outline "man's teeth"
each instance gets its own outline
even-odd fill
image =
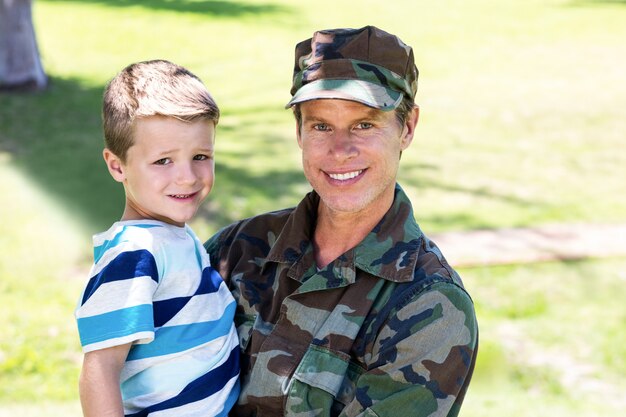
[[[358,170],[360,171],[356,171],[338,174],[329,174],[329,175],[332,179],[339,180],[346,180],[354,178],[361,174],[364,170]]]

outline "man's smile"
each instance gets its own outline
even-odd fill
[[[336,180],[343,181],[355,178],[365,171],[363,170],[356,170],[358,171],[354,171],[342,173],[327,173],[327,174],[331,179]]]

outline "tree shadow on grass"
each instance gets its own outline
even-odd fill
[[[432,164],[416,163],[412,161],[403,161],[401,165],[399,184],[424,192],[436,190],[450,196],[456,195],[506,206],[522,212],[540,207],[545,209],[549,207],[543,203],[530,198],[524,198],[515,194],[515,190],[511,189],[509,193],[501,190],[495,190],[483,185],[465,186],[441,180],[438,167]],[[450,207],[442,207],[439,213],[430,211],[428,215],[419,209],[419,204],[429,204],[428,202],[414,201],[414,207],[417,219],[422,224],[441,230],[494,229],[498,221],[491,216],[485,216],[483,212],[478,210],[450,211]]]
[[[65,79],[52,77],[49,89],[42,93],[20,94],[2,94],[0,112],[0,152],[8,153],[13,164],[42,189],[62,203],[71,215],[82,222],[90,232],[102,231],[121,216],[124,204],[123,188],[109,176],[101,156],[103,145],[100,116],[103,85],[89,85],[77,79]],[[236,220],[266,211],[294,205],[309,188],[299,164],[293,159],[298,151],[294,140],[271,126],[283,126],[280,109],[238,107],[234,109],[223,109],[224,122],[219,125],[218,141],[246,141],[245,145],[229,147],[218,151],[216,162],[216,186],[199,211],[199,217],[214,230]],[[461,187],[437,181],[437,167],[404,161],[400,182],[416,189],[436,188],[446,192],[467,194],[523,208],[536,206],[537,202],[528,201],[511,194],[499,194],[490,189]],[[488,227],[484,219],[469,217],[465,214],[445,213],[439,217],[425,220],[451,226],[446,228]],[[232,124],[226,121],[231,116]]]
[[[76,218],[85,224],[88,231],[92,233],[104,230],[121,216],[124,205],[123,187],[111,178],[107,171],[101,155],[103,144],[100,115],[103,86],[88,86],[75,79],[52,78],[50,87],[46,92],[33,94],[4,94],[0,96],[3,104],[0,110],[0,152],[8,153],[12,164],[22,171],[32,182],[61,203]],[[277,201],[287,195],[296,199],[297,191],[305,182],[301,171],[297,168],[256,172],[244,169],[236,169],[218,162],[216,168],[218,179],[214,191],[198,214],[216,229],[238,219],[241,212],[230,208],[229,202],[234,198],[243,199],[253,196],[260,201]],[[263,152],[273,152],[275,137],[260,138],[260,147],[254,150],[254,154],[263,156]],[[242,214],[249,215],[256,213],[249,209]]]
[[[295,206],[304,195],[302,189],[306,187],[306,181],[301,170],[289,170],[285,171],[269,170],[260,175],[256,174],[216,162],[216,184],[207,201],[199,210],[198,216],[218,228],[243,218],[247,218],[265,212]],[[255,202],[270,205],[261,207],[257,206]]]
[[[120,0],[45,0],[49,3],[60,2],[66,3],[71,2],[97,4],[108,7],[126,8],[131,7],[140,7],[153,10],[160,10],[191,13],[205,14],[209,14],[215,17],[240,17],[244,15],[253,15],[279,13],[287,12],[289,10],[286,6],[268,3],[262,4],[255,4],[243,2],[219,0],[154,0],[142,1]]]
[[[63,204],[67,209],[87,223],[89,230],[101,230],[105,225],[120,215],[123,205],[123,195],[119,186],[112,180],[107,172],[101,155],[103,144],[101,131],[100,114],[102,88],[98,86],[87,86],[76,80],[51,77],[49,87],[45,92],[28,94],[5,94],[1,96],[3,103],[0,115],[3,136],[0,140],[0,149],[10,154],[12,163],[45,192]]]
[[[10,154],[11,163],[25,173],[35,184],[62,203],[72,215],[86,225],[86,230],[93,232],[104,230],[121,215],[124,204],[123,188],[109,176],[101,156],[103,145],[100,116],[101,100],[103,86],[86,84],[76,79],[53,78],[49,89],[44,93],[21,94],[2,94],[0,112],[0,151]],[[278,110],[263,108],[224,109],[225,120],[231,115],[236,122],[219,124],[218,141],[247,140],[247,145],[218,151],[216,162],[216,186],[199,212],[200,219],[210,225],[213,230],[244,217],[296,204],[309,187],[298,164],[293,160],[285,164],[284,158],[294,156],[298,146],[271,128],[280,123]],[[524,208],[538,204],[512,195],[500,195],[489,189],[472,189],[429,180],[436,177],[437,167],[420,164],[407,164],[405,160],[401,182],[416,189],[436,188],[451,193],[464,193]],[[480,220],[449,213],[440,218],[426,219],[455,228],[489,227]]]

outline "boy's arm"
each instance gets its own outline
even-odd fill
[[[123,417],[124,413],[120,389],[120,374],[130,349],[131,343],[85,353],[79,383],[80,398],[84,417]]]

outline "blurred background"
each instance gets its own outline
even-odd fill
[[[32,3],[32,21],[47,82],[0,90],[0,416],[80,416],[76,386],[81,357],[73,313],[91,262],[91,235],[104,230],[122,215],[124,190],[108,176],[101,155],[100,103],[104,84],[128,63],[161,57],[183,65],[202,78],[223,110],[217,134],[216,186],[191,226],[202,239],[236,219],[296,204],[310,188],[302,174],[292,114],[282,106],[289,100],[294,45],[319,29],[375,25],[396,35],[413,47],[420,74],[417,100],[422,112],[415,140],[403,156],[399,181],[413,201],[417,221],[429,236],[482,230],[577,225],[609,227],[626,223],[626,152],[623,145],[626,131],[626,0],[454,0],[340,1],[295,2],[287,0],[206,1],[200,0],[37,0]],[[544,262],[499,262],[456,265],[475,302],[481,334],[478,364],[461,415],[465,417],[504,416],[622,416],[626,405],[626,257],[613,256]],[[4,14],[12,3],[31,3],[24,0],[1,0]],[[0,21],[0,36],[7,38],[7,19]]]

